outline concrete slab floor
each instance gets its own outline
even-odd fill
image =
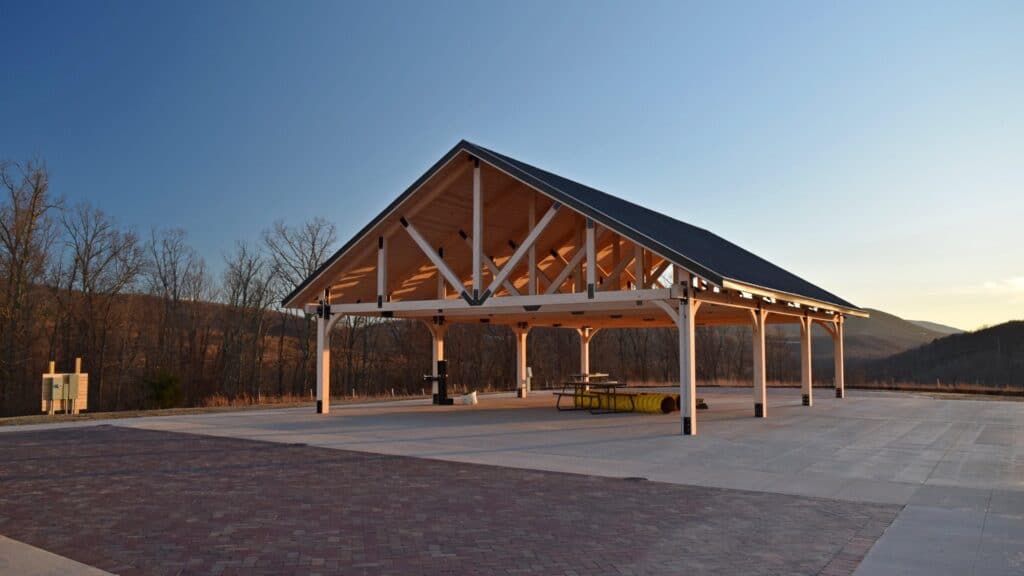
[[[927,395],[849,390],[847,399],[834,399],[827,388],[816,394],[813,408],[801,406],[799,389],[770,389],[766,419],[753,418],[751,389],[702,388],[699,393],[711,407],[698,413],[698,437],[679,437],[679,414],[661,415],[618,414],[597,416],[584,412],[556,412],[549,392],[538,391],[523,400],[504,395],[483,395],[478,406],[435,407],[424,401],[341,406],[321,417],[304,408],[113,420],[111,425],[291,443],[369,452],[614,477],[643,477],[664,482],[904,505],[903,511],[860,566],[858,574],[936,573],[948,564],[950,573],[1024,573],[1020,551],[1024,546],[1024,481],[1024,402],[933,398]],[[0,428],[0,435],[28,427]]]

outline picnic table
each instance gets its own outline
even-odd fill
[[[623,397],[628,398],[629,409],[620,409],[618,401],[619,389],[626,384],[614,380],[609,380],[609,375],[605,373],[592,373],[590,374],[577,374],[571,375],[569,380],[563,383],[562,391],[553,393],[557,397],[556,409],[560,411],[588,410],[593,414],[603,414],[619,412],[630,412],[635,410],[635,403],[633,394],[622,394]],[[561,405],[562,398],[568,396],[573,398],[573,406],[565,409]],[[608,396],[607,408],[601,408],[601,395]]]

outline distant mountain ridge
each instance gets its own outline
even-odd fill
[[[964,333],[966,331],[954,327],[934,322],[922,320],[907,320],[910,322],[923,328],[936,332],[942,333],[947,335]]]
[[[845,322],[845,345],[848,358],[865,359],[882,358],[929,343],[936,339],[944,337],[946,333],[929,328],[877,309],[867,309],[871,318],[862,318],[850,317]]]
[[[863,367],[865,382],[899,382],[1005,388],[1024,389],[1024,321],[1013,321],[977,331],[950,335],[925,345],[899,353],[887,358],[867,362]]]
[[[921,346],[943,337],[948,334],[927,328],[880,310],[867,308],[870,318],[847,317],[844,324],[844,350],[847,363],[853,365],[870,360],[885,358],[901,352]],[[818,366],[830,365],[833,352],[832,338],[820,328],[814,328],[812,343],[812,354]],[[799,328],[793,325],[786,325],[777,327],[784,338],[795,344],[799,339]]]

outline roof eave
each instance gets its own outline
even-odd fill
[[[777,290],[767,288],[726,278],[722,284],[722,288],[737,290],[784,301],[792,302],[804,306],[822,308],[851,316],[866,318],[870,317],[869,313],[862,309],[854,306],[848,306],[810,298]]]

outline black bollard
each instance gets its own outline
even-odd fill
[[[454,400],[448,397],[447,388],[447,363],[444,359],[437,362],[437,376],[429,375],[425,375],[422,380],[426,381],[437,382],[437,393],[433,395],[433,404],[438,405],[452,405]]]

